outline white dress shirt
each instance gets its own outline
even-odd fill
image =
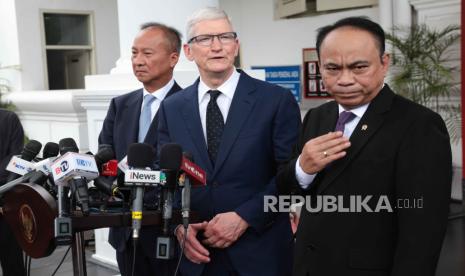
[[[239,81],[240,74],[234,69],[232,75],[221,85],[218,88],[214,89],[211,88],[206,85],[201,78],[198,87],[198,95],[199,109],[200,117],[204,135],[205,141],[207,144],[206,123],[206,114],[208,103],[210,100],[210,94],[206,93],[210,90],[217,90],[221,92],[217,99],[217,104],[221,112],[225,123],[226,123],[231,103],[236,89]]]
[[[355,128],[366,111],[369,105],[369,103],[358,107],[347,111],[349,111],[356,115],[351,121],[345,124],[344,129],[343,136],[350,138]],[[299,184],[303,189],[307,189],[313,181],[317,174],[308,174],[304,172],[300,165],[300,155],[296,163],[295,168],[296,174],[296,178]],[[340,105],[338,104],[339,114],[346,110]]]
[[[166,85],[159,89],[151,93],[149,92],[144,88],[143,89],[143,99],[145,99],[145,96],[148,95],[155,97],[155,99],[151,104],[151,121],[154,118],[159,108],[161,103],[164,99],[173,86],[174,84],[174,78],[172,78]],[[141,106],[141,112],[144,105],[143,103]]]

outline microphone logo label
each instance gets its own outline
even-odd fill
[[[139,170],[129,169],[131,170],[126,171],[125,176],[125,184],[130,186],[133,185],[156,185],[160,184],[160,178],[161,175],[159,171]]]
[[[62,172],[66,172],[68,170],[69,166],[67,161],[63,161],[62,163],[61,161],[60,168]]]

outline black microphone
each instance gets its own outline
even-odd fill
[[[176,186],[178,174],[179,172],[182,160],[182,147],[178,144],[171,143],[161,146],[160,153],[159,163],[161,171],[165,174],[166,182],[162,188],[162,211],[163,231],[163,235],[157,237],[157,241],[156,258],[159,259],[166,260],[173,259],[174,255],[175,242],[173,236],[169,232],[169,228],[172,216],[173,202],[174,194]]]
[[[53,163],[54,158],[58,156],[59,152],[59,146],[57,143],[51,142],[47,142],[49,143],[46,143],[43,149],[42,156],[42,160],[39,162],[35,164],[36,168],[36,169],[43,170],[47,175],[47,181],[45,181],[43,186],[52,196],[56,197],[57,193],[57,187],[54,182],[52,173],[49,171],[52,161]],[[37,169],[38,166],[42,166],[38,168]]]
[[[131,169],[139,170],[149,172],[154,163],[155,157],[155,150],[152,146],[148,144],[138,143],[134,143],[129,146],[127,155],[128,165]],[[141,228],[142,214],[144,191],[144,187],[141,185],[135,185],[134,192],[132,208],[132,217],[133,239],[135,240],[139,238],[139,233]],[[142,177],[146,179],[150,179],[150,177]],[[131,174],[131,172],[127,172],[125,173]]]
[[[103,164],[111,160],[116,158],[112,145],[106,144],[100,144],[97,152],[94,156],[99,171],[101,171],[102,167]]]
[[[70,188],[63,185],[58,185],[57,188],[58,213],[58,217],[54,221],[54,225],[55,243],[58,245],[68,245],[72,243],[72,225],[71,218],[69,217],[71,213],[69,199],[68,195]],[[73,138],[64,138],[59,141],[58,147],[60,155],[63,155],[70,151],[77,152],[78,150],[77,146]]]
[[[42,147],[41,143],[35,140],[30,140],[24,147],[19,158],[29,162],[33,160],[37,155],[40,151]],[[10,173],[6,181],[10,182],[20,177],[21,177],[21,175],[16,173]]]
[[[59,152],[59,146],[57,143],[51,142],[47,142],[43,149],[43,151],[42,158],[45,159],[58,156]]]
[[[177,180],[177,176],[181,165],[182,157],[182,147],[178,144],[173,143],[169,143],[162,146],[160,152],[160,159],[159,159],[161,171],[165,174],[166,178],[166,183],[163,187],[162,191],[163,191],[163,206],[163,235],[169,235],[169,227],[172,216],[173,201],[174,193],[176,186]]]
[[[83,215],[88,215],[90,211],[89,208],[89,199],[87,182],[86,178],[77,176],[74,177],[68,182],[72,192],[75,196],[78,203],[80,204]],[[64,138],[59,141],[59,150],[61,155],[68,153],[66,152],[71,152],[78,153],[79,151],[76,143],[73,138]]]
[[[114,184],[114,179],[103,175],[101,175],[92,181],[94,186],[100,191],[110,196],[114,196],[118,191],[118,185]],[[94,157],[96,161],[98,169],[100,174],[102,174],[102,168],[105,163],[115,158],[116,158],[115,154],[111,145],[107,144],[100,144],[97,152]]]

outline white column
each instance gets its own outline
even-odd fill
[[[393,0],[381,0],[383,1],[379,1],[379,23],[385,31],[386,32],[390,32],[393,26]]]
[[[393,0],[393,25],[396,26],[405,26],[407,27],[411,25],[412,21],[412,8],[410,4],[410,1],[404,0]]]

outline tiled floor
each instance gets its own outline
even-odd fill
[[[465,217],[450,220],[447,231],[438,265],[436,276],[465,276]],[[66,251],[68,247],[58,247],[52,255],[46,258],[38,259],[32,259],[31,266],[31,276],[50,276],[56,268]],[[112,276],[119,275],[118,271],[101,266],[90,260],[92,253],[89,248],[86,253],[87,263],[87,276]],[[66,257],[65,261],[56,274],[60,276],[73,276],[71,250]],[[462,207],[458,204],[451,204],[452,213],[460,212]],[[2,276],[1,271],[0,276]]]

